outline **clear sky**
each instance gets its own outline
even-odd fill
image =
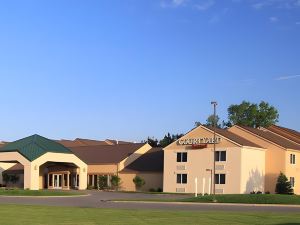
[[[207,116],[212,113],[211,100],[218,100],[218,113],[222,120],[227,118],[227,107],[245,100],[253,102],[264,100],[277,108],[280,113],[280,125],[300,130],[300,0],[294,0],[94,0],[80,1],[70,0],[34,1],[0,1],[0,75],[1,81],[0,139],[10,141],[36,133],[50,138],[61,139],[70,139],[78,137],[96,139],[112,138],[136,141],[144,140],[148,136],[160,138],[166,133],[184,133],[193,127],[195,121],[205,122]]]

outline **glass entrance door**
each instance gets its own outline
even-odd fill
[[[62,175],[60,174],[53,174],[53,188],[56,189],[62,189]]]

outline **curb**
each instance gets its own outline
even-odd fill
[[[152,204],[165,204],[184,205],[200,205],[219,206],[232,206],[253,207],[280,207],[299,208],[300,210],[300,205],[296,205],[274,204],[253,204],[241,203],[243,204],[237,203],[210,203],[192,202],[164,202],[146,201],[117,201],[111,200],[111,202],[120,203],[128,203],[132,202],[133,203]]]
[[[7,195],[0,195],[0,199],[1,197],[10,198],[67,198],[82,197],[86,197],[92,195],[90,194],[87,194],[83,195],[71,195],[67,196],[69,195],[65,196],[15,196],[9,195],[11,196]]]

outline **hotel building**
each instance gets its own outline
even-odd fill
[[[158,189],[162,189],[163,163],[163,152],[161,148],[152,148],[148,143],[141,143],[119,142],[112,140],[100,141],[88,140],[84,139],[53,141],[38,135],[34,135],[29,137],[6,144],[0,148],[0,175],[2,171],[0,179],[0,183],[4,183],[2,176],[9,175],[18,177],[17,182],[5,184],[11,186],[34,190],[43,189],[76,189],[97,188],[97,181],[99,176],[105,176],[107,180],[106,186],[111,187],[110,179],[114,175],[121,177],[121,184],[119,190],[132,191],[137,190],[133,181],[134,176],[140,176],[145,180],[145,184],[140,190]]]
[[[121,185],[119,190],[137,191],[133,180],[135,176],[141,176],[145,181],[145,185],[139,190],[146,191],[153,189],[161,189],[165,192],[194,193],[212,193],[214,189],[216,194],[240,194],[261,191],[275,193],[276,180],[280,172],[284,173],[289,179],[296,194],[300,194],[300,165],[299,161],[300,155],[300,132],[274,125],[267,128],[260,128],[256,129],[237,125],[227,129],[215,129],[215,139],[213,128],[202,125],[193,129],[178,140],[164,148],[152,148],[148,143],[135,143],[111,140],[100,141],[84,139],[66,140],[55,141],[36,135],[9,143],[0,144],[0,184],[35,190],[42,189],[77,189],[96,188],[99,176],[105,177],[106,181],[105,186],[110,187],[112,176],[117,176],[121,178]],[[19,177],[14,182],[4,181],[5,176]]]

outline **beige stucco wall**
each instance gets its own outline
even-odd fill
[[[271,193],[275,193],[276,180],[280,172],[286,173],[286,150],[283,148],[274,144],[271,142],[263,139],[239,127],[235,126],[234,126],[229,129],[230,131],[239,135],[261,146],[266,149],[265,156],[265,191],[270,191]]]
[[[179,145],[177,141],[164,148],[164,164],[163,187],[164,192],[176,192],[178,188],[184,188],[187,193],[195,193],[195,178],[197,178],[198,193],[203,193],[203,183],[205,188],[204,192],[209,194],[209,185],[210,171],[206,171],[206,169],[213,169],[213,144],[208,144],[206,149],[192,149],[191,146]],[[242,193],[241,186],[241,155],[242,147],[235,143],[225,138],[222,138],[220,143],[216,144],[216,151],[222,151],[226,150],[227,159],[226,162],[216,162],[216,173],[222,173],[226,174],[226,184],[216,184],[216,193],[220,193],[222,192],[226,194],[237,193]],[[192,138],[197,138],[204,137],[213,138],[213,132],[202,127],[198,127],[187,134],[181,139]],[[187,184],[176,184],[176,176],[180,173],[188,173],[188,179]],[[188,152],[187,162],[176,162],[177,152]]]
[[[213,169],[213,148],[207,148],[203,149],[199,149],[187,150],[183,149],[169,150],[164,150],[164,167],[163,188],[164,192],[177,192],[177,188],[184,188],[186,193],[195,193],[195,179],[197,177],[198,193],[203,193],[203,183],[204,185],[204,193],[209,193],[209,180],[211,175],[210,171],[206,171],[206,169]],[[216,193],[223,192],[224,194],[241,193],[240,187],[241,177],[241,164],[240,166],[241,158],[241,147],[222,147],[221,144],[216,146],[216,151],[226,151],[227,158],[225,162],[216,162],[216,174],[226,174],[226,184],[216,184]],[[188,177],[187,184],[177,184],[176,181],[177,174],[181,173],[186,173]],[[176,162],[177,152],[187,152],[188,156],[187,162]],[[183,170],[181,166],[185,168]]]
[[[245,193],[248,194],[252,191],[256,191],[255,192],[259,191],[264,192],[265,183],[265,150],[263,149],[253,148],[247,147],[243,147],[241,151],[241,193]]]
[[[154,189],[161,188],[162,190],[163,186],[163,174],[161,173],[134,173],[136,172],[128,173],[122,173],[122,171],[119,175],[119,176],[121,179],[121,189],[125,191],[136,191],[136,188],[134,182],[133,184],[133,180],[136,175],[139,176],[145,180],[145,185],[138,191],[149,191],[149,189],[154,188]]]
[[[101,164],[99,165],[88,165],[88,174],[116,174],[118,169],[118,168],[117,164]]]
[[[285,156],[286,162],[286,171],[285,175],[286,175],[289,180],[290,178],[291,177],[295,177],[295,182],[294,193],[296,194],[300,194],[300,152],[298,151],[291,150],[287,150],[286,153],[286,158]],[[295,154],[296,164],[290,164],[290,154]]]

